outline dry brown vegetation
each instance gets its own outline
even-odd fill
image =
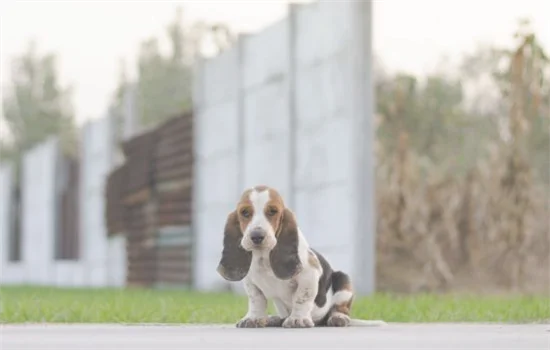
[[[377,176],[378,290],[399,292],[421,292],[425,291],[550,293],[550,209],[549,186],[535,171],[526,147],[532,122],[525,112],[525,89],[527,79],[534,79],[525,63],[532,46],[532,37],[526,36],[517,49],[511,53],[508,67],[509,85],[505,98],[508,103],[507,123],[509,139],[490,142],[487,146],[491,150],[488,157],[481,159],[464,174],[454,173],[432,166],[426,170],[419,155],[410,147],[408,131],[403,130],[395,141],[396,145],[392,152],[379,150]],[[535,93],[529,91],[532,103],[540,102]],[[549,118],[546,110],[540,118]]]
[[[501,291],[548,292],[550,283],[549,269],[550,263],[549,257],[550,253],[548,192],[544,185],[535,183],[529,168],[504,150],[488,163],[479,165],[465,177],[461,177],[434,172],[425,177],[421,176],[417,158],[406,150],[404,145],[403,151],[386,164],[379,166],[377,183],[378,227],[378,277],[379,289],[406,292],[460,290],[477,291]]]

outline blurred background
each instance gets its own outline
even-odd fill
[[[358,228],[343,228],[344,244],[332,229],[342,217],[331,219],[330,211],[346,210],[344,203],[353,187],[341,159],[353,148],[347,141],[354,127],[334,120],[352,119],[353,69],[348,67],[354,42],[368,38],[352,32],[362,26],[348,21],[353,15],[343,2],[284,1],[76,2],[3,2],[1,6],[1,78],[2,86],[0,194],[0,285],[191,287],[203,290],[229,288],[214,271],[221,251],[221,235],[225,219],[243,189],[264,181],[279,188],[297,212],[313,245],[346,270],[361,270],[348,256]],[[462,291],[480,293],[548,293],[550,284],[550,122],[549,1],[372,1],[372,24],[372,57],[361,64],[372,69],[374,140],[370,149],[376,163],[364,181],[374,181],[374,210],[370,211],[376,230],[376,290],[404,293]],[[335,200],[337,209],[323,203]]]

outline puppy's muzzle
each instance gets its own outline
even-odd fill
[[[250,233],[250,240],[256,245],[261,245],[264,240],[266,236],[266,232],[263,229],[259,228],[255,228],[257,229],[253,229]]]

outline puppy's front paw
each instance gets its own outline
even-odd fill
[[[331,315],[327,321],[327,326],[332,327],[345,327],[349,326],[350,322],[351,321],[349,316],[341,313],[333,313],[335,314]]]
[[[242,319],[236,324],[237,328],[262,328],[267,326],[268,322],[268,318],[266,317],[252,318],[254,317],[245,317]]]
[[[267,328],[268,327],[281,327],[285,319],[278,316],[272,315],[270,316],[268,316]]]
[[[282,327],[287,328],[309,328],[314,327],[314,323],[312,319],[309,317],[298,317],[290,316],[285,319],[285,320],[282,325]]]

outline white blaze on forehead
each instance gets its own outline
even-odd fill
[[[266,225],[270,224],[265,216],[264,210],[266,206],[270,199],[269,190],[266,190],[259,192],[255,190],[250,193],[249,198],[251,202],[254,209],[254,212],[252,220],[249,227],[261,227],[267,229]]]
[[[254,208],[255,213],[256,212],[261,211],[262,213],[270,198],[269,190],[266,189],[265,191],[259,192],[255,190],[250,193],[249,198]]]

